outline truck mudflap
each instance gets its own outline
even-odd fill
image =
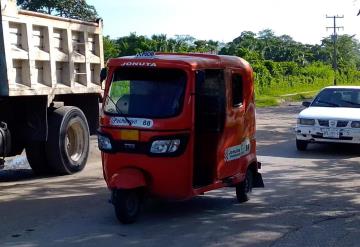
[[[253,188],[264,188],[264,184],[261,173],[257,172],[256,171],[253,175]]]
[[[4,162],[5,164],[4,157],[6,157],[11,151],[11,135],[6,123],[4,122],[0,122],[0,169],[3,169],[4,167]]]

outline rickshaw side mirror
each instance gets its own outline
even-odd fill
[[[107,68],[102,68],[100,74],[100,82],[102,82],[106,79],[107,75]]]
[[[101,88],[104,89],[103,86],[103,81],[106,79],[107,75],[107,68],[102,68],[100,72],[100,78]]]

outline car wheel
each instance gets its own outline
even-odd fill
[[[297,138],[296,143],[297,150],[301,151],[305,151],[307,148],[308,143],[307,141],[299,140]]]
[[[253,174],[251,170],[248,170],[246,174],[245,180],[240,183],[237,185],[236,186],[236,196],[239,203],[241,203],[245,202],[249,200],[249,196],[248,194],[252,191],[253,183]]]

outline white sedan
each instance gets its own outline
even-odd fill
[[[306,150],[308,143],[347,143],[360,144],[360,86],[332,86],[322,89],[312,102],[303,102],[303,106],[308,107],[298,114],[297,124],[295,129],[296,135],[296,143],[297,149],[302,151]]]

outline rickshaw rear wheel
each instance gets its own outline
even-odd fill
[[[113,190],[112,195],[112,200],[114,207],[116,216],[119,221],[124,224],[129,224],[134,223],[137,219],[138,215],[140,211],[140,205],[142,200],[140,191],[135,189],[130,189],[132,190]]]
[[[245,180],[240,183],[237,185],[236,186],[236,194],[237,200],[240,204],[249,200],[249,196],[248,194],[252,191],[253,181],[253,174],[251,170],[249,169],[248,168],[246,175]]]

